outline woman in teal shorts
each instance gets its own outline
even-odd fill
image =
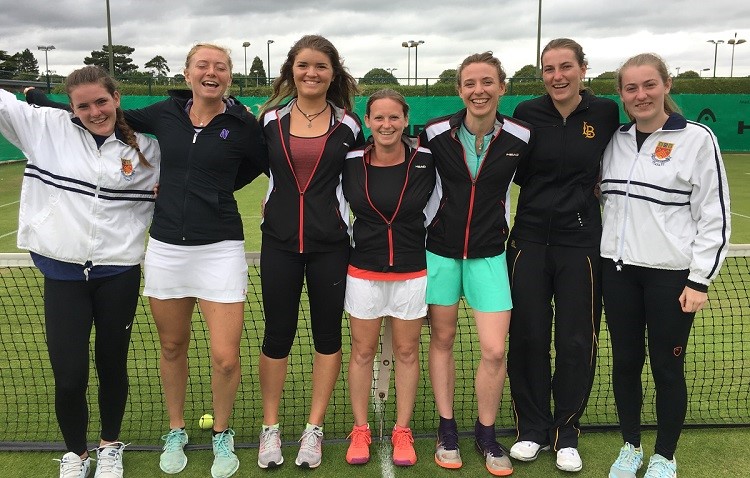
[[[500,98],[505,92],[505,73],[499,60],[489,52],[468,56],[459,67],[457,90],[466,107],[457,113],[430,121],[421,135],[421,143],[432,151],[437,172],[437,193],[440,199],[436,214],[428,228],[427,251],[427,294],[431,331],[429,358],[430,376],[440,420],[435,458],[437,464],[445,468],[460,468],[462,463],[458,448],[457,427],[453,414],[453,399],[455,383],[455,367],[453,349],[458,317],[459,301],[462,295],[473,311],[480,343],[481,355],[475,378],[478,412],[475,435],[477,449],[483,454],[488,471],[497,477],[512,474],[512,464],[496,440],[494,425],[506,374],[505,343],[510,321],[511,302],[505,253],[505,241],[508,235],[508,189],[517,165],[528,153],[532,129],[525,123],[497,113]]]

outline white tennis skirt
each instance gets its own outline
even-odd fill
[[[244,241],[230,240],[204,245],[185,246],[169,244],[149,238],[144,265],[145,284],[143,295],[159,299],[170,299],[191,297],[221,303],[245,302],[248,280],[248,269],[244,249]]]
[[[427,313],[427,306],[425,298],[427,276],[403,280],[391,281],[360,279],[347,274],[347,279],[344,308],[352,316],[358,319],[375,319],[388,316],[403,320],[412,320],[425,317]]]

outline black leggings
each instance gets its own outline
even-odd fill
[[[306,279],[310,311],[310,320],[314,345],[316,352],[327,355],[333,354],[341,350],[341,331],[346,280],[349,256],[349,248],[337,251],[306,253],[279,250],[263,245],[261,249],[260,269],[264,309],[265,327],[262,351],[268,358],[281,359],[287,357],[291,349],[296,333],[300,300],[303,284]]]
[[[695,314],[682,312],[678,299],[687,283],[688,271],[665,270],[625,265],[622,271],[617,272],[613,260],[603,259],[603,288],[606,317],[612,345],[613,363],[612,381],[623,440],[637,447],[641,440],[640,420],[643,397],[641,377],[645,361],[646,335],[648,330],[648,351],[656,392],[657,433],[655,452],[672,460],[683,425],[687,408],[687,389],[684,371],[684,361],[688,339]]]
[[[133,321],[138,300],[141,273],[139,265],[125,272],[114,276],[86,281],[62,281],[45,278],[44,300],[47,344],[55,381],[55,406],[58,422],[68,451],[81,455],[87,450],[88,407],[86,393],[89,376],[89,342],[92,325],[96,326],[95,343],[95,361],[99,384],[99,405],[102,427],[100,436],[103,440],[112,441],[118,440],[128,394],[127,357]]]

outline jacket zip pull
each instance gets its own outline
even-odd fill
[[[196,142],[198,133],[194,133],[194,136],[192,142],[194,145]]]
[[[91,269],[91,265],[86,265],[88,266],[84,266],[83,272],[85,277],[85,281],[88,282],[89,280],[89,273]]]
[[[621,272],[623,268],[623,261],[620,259],[619,258],[616,262],[616,270],[619,272]]]

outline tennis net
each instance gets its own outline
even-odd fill
[[[46,348],[44,329],[43,279],[26,254],[0,254],[0,424],[0,449],[59,449],[63,447],[54,412],[54,384]],[[686,356],[689,397],[687,424],[691,426],[750,425],[750,325],[747,321],[750,291],[750,245],[735,246],[710,290],[708,306],[697,315]],[[129,359],[130,393],[121,438],[139,448],[160,447],[159,437],[169,429],[159,376],[159,342],[146,299],[141,297],[134,325]],[[256,444],[263,415],[257,368],[264,327],[257,253],[248,253],[248,289],[241,349],[242,377],[231,422],[238,446]],[[285,440],[297,439],[307,420],[311,392],[312,346],[308,304],[303,293],[298,334],[289,361],[289,371],[281,405],[280,421]],[[212,410],[208,332],[196,307],[189,356],[190,369],[185,416],[192,442],[210,442],[209,431],[198,430],[198,417]],[[473,376],[480,355],[475,329],[467,308],[462,304],[455,349],[456,371],[455,416],[461,431],[472,430],[476,414]],[[596,377],[587,409],[580,423],[584,429],[615,427],[618,423],[611,387],[611,350],[606,326],[603,320]],[[344,354],[342,371],[331,400],[325,424],[326,439],[344,439],[353,426],[346,384],[349,349],[348,320],[344,320]],[[429,328],[424,326],[421,343],[421,373],[412,427],[416,435],[433,435],[438,422],[427,371]],[[377,408],[388,431],[395,421],[395,396],[392,376],[372,383],[383,394]],[[88,394],[90,413],[89,440],[98,441],[97,379],[92,362]],[[643,424],[655,424],[655,392],[647,364],[644,370],[644,393]],[[500,431],[509,434],[515,429],[508,386],[506,385],[496,425]]]

